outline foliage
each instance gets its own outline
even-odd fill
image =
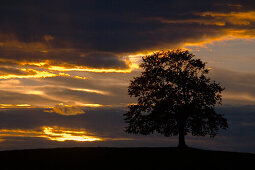
[[[204,68],[206,64],[199,59],[196,59],[194,55],[185,50],[177,49],[177,50],[157,52],[151,55],[143,57],[143,62],[139,65],[143,70],[140,76],[133,79],[130,83],[128,90],[129,95],[138,99],[138,103],[129,105],[129,111],[124,114],[125,120],[128,125],[125,130],[128,133],[148,135],[156,132],[168,136],[173,136],[180,135],[180,133],[187,134],[191,134],[195,136],[201,136],[210,135],[210,137],[214,137],[218,132],[220,128],[225,129],[228,127],[227,121],[223,116],[215,112],[214,107],[217,104],[221,104],[222,99],[221,92],[225,89],[218,83],[205,76],[209,73],[209,69]]]

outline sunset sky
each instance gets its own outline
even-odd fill
[[[123,120],[123,115],[127,110],[127,105],[136,101],[127,94],[128,83],[134,76],[138,76],[140,72],[139,66],[142,56],[151,54],[156,51],[180,48],[187,49],[207,63],[207,67],[211,68],[209,76],[223,85],[226,89],[223,94],[223,105],[217,108],[218,112],[224,114],[229,121],[229,129],[212,139],[208,137],[187,137],[187,145],[195,147],[222,150],[251,152],[255,153],[255,19],[255,2],[251,0],[238,1],[206,0],[108,0],[104,1],[86,0],[0,0],[0,126],[0,150],[35,148],[89,146],[114,146],[118,147],[147,146],[177,146],[177,137],[166,138],[160,135],[144,136],[127,134],[122,130],[126,125]]]

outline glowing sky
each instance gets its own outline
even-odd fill
[[[131,79],[139,74],[140,70],[138,66],[142,56],[163,49],[185,48],[189,50],[204,61],[208,62],[207,66],[211,68],[210,76],[215,80],[221,82],[226,89],[223,94],[223,106],[227,106],[229,110],[237,107],[252,106],[252,114],[255,115],[255,55],[255,2],[248,0],[241,1],[199,0],[178,0],[158,1],[154,0],[126,1],[99,1],[91,0],[85,1],[51,0],[25,1],[16,0],[12,1],[2,0],[0,4],[0,117],[0,149],[24,148],[51,147],[61,146],[67,141],[69,146],[74,146],[83,141],[84,146],[92,145],[90,140],[101,141],[101,146],[122,146],[118,141],[124,141],[123,146],[140,146],[144,144],[151,146],[166,146],[172,139],[159,138],[158,142],[150,143],[156,139],[126,136],[122,130],[125,125],[121,117],[128,103],[135,102],[127,94],[127,87]],[[238,125],[255,129],[255,119],[253,115],[248,122],[244,121]],[[236,150],[250,149],[255,153],[255,146],[251,144],[241,145],[236,141]],[[117,114],[111,114],[107,125],[100,120],[112,111]],[[203,147],[215,147],[221,145],[217,142],[207,146],[205,142]],[[38,115],[37,122],[28,121],[33,115]],[[52,124],[56,117],[63,119]],[[225,140],[226,136],[222,135],[219,140]],[[77,120],[80,115],[84,123]],[[255,137],[247,133],[246,138]],[[233,134],[237,139],[239,134]],[[199,138],[196,143],[202,142]],[[91,111],[95,114],[91,117]],[[56,143],[51,143],[53,139]],[[32,143],[29,147],[28,143]]]

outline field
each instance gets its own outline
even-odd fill
[[[176,148],[57,148],[55,149],[40,149],[8,151],[1,151],[0,153],[1,167],[6,167],[0,169],[74,169],[106,169],[104,168],[113,169],[154,169],[158,170],[165,169],[206,169],[204,170],[213,169],[220,169],[225,170],[240,169],[244,170],[249,169],[254,169],[255,158],[255,154],[218,151],[210,151],[191,148],[183,150]]]

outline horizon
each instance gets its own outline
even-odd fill
[[[41,1],[0,1],[0,94],[0,150],[28,149],[41,148],[67,147],[173,147],[178,145],[178,137],[166,137],[156,134],[147,136],[126,134],[123,129],[126,125],[123,115],[127,110],[127,106],[131,103],[136,103],[136,99],[128,96],[128,87],[130,80],[142,73],[139,65],[142,61],[142,57],[161,50],[170,50],[179,48],[188,50],[203,61],[207,63],[206,68],[210,68],[209,77],[222,85],[225,89],[222,95],[222,106],[216,106],[217,112],[225,114],[229,124],[227,131],[221,131],[215,138],[187,136],[187,146],[205,149],[255,153],[255,55],[255,2],[247,0],[241,2],[237,1],[223,2],[218,0],[214,1],[189,0],[153,1],[97,1],[93,0],[85,1],[78,0],[74,2],[69,0]]]

